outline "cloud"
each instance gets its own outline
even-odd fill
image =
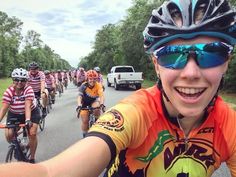
[[[17,1],[13,0],[2,1],[1,4],[0,10],[5,12],[10,16],[15,16],[23,22],[23,32],[25,35],[27,30],[33,30],[39,33],[43,42],[49,46],[63,58],[67,60],[72,66],[77,66],[79,57],[80,58],[87,55],[92,49],[91,43],[94,39],[97,30],[101,29],[103,25],[110,23],[116,23],[124,17],[127,9],[131,6],[131,0],[102,0],[98,1],[78,0],[72,0],[68,1],[64,0],[42,0],[38,1],[26,0]]]

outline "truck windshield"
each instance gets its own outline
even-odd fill
[[[130,67],[123,67],[121,68],[116,68],[115,72],[119,72],[117,73],[122,72],[133,72],[133,69]]]

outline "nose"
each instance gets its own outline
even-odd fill
[[[187,63],[183,69],[182,70],[180,74],[180,77],[185,78],[189,80],[194,80],[200,78],[201,75],[201,71],[199,67],[196,62],[195,57],[197,57],[193,55],[189,55]]]

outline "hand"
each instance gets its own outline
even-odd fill
[[[103,113],[104,112],[106,111],[106,106],[103,104],[101,104],[100,107]]]
[[[33,123],[32,124],[31,120],[27,120],[26,119],[25,124],[27,128],[31,128]]]
[[[77,118],[81,117],[80,116],[80,111],[82,107],[83,106],[77,106],[76,110],[77,114]]]

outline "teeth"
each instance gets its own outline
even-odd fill
[[[196,94],[201,92],[205,89],[201,88],[175,88],[180,92],[186,94]]]

